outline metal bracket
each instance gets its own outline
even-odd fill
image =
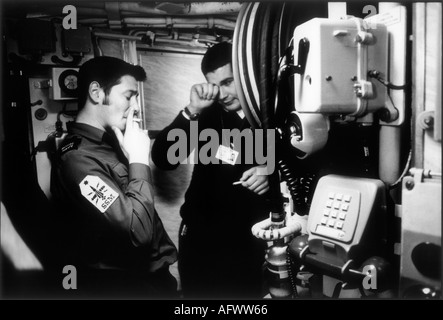
[[[417,123],[421,129],[425,130],[429,130],[433,128],[434,126],[434,111],[424,111],[417,115]]]
[[[392,99],[388,97],[385,102],[385,107],[379,110],[379,114],[380,120],[381,120],[388,123],[392,122],[398,119],[399,117],[399,113],[398,109],[394,106],[391,100]]]
[[[429,170],[422,169],[418,168],[411,168],[409,171],[409,172],[414,178],[415,182],[422,182],[424,178],[434,178],[439,177],[441,180],[441,173]]]
[[[105,9],[107,13],[108,19],[109,28],[113,30],[121,30],[122,28],[122,22],[120,12],[119,3],[117,2],[105,2]]]

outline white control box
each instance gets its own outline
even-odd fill
[[[357,41],[360,29],[357,19],[341,20],[337,19],[315,18],[295,28],[293,36],[294,54],[294,65],[303,64],[303,61],[298,61],[300,40],[308,42],[306,61],[303,74],[294,74],[295,108],[299,112],[330,114],[351,114],[357,112],[358,104],[365,103],[366,113],[375,111],[384,107],[387,96],[386,87],[376,79],[367,77],[367,71],[376,70],[382,78],[387,79],[388,61],[388,37],[386,25],[375,23],[365,24],[364,32],[372,38],[366,43]],[[359,97],[354,86],[360,82],[364,84],[365,89],[370,89],[371,93],[365,97]]]

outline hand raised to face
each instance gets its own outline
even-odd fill
[[[196,84],[192,86],[190,94],[190,103],[187,108],[193,113],[200,113],[203,109],[208,107],[214,103],[218,99],[219,93],[219,86],[209,83],[203,83],[201,84]]]
[[[136,111],[134,107],[131,107],[128,114],[126,122],[125,132],[123,134],[120,129],[114,126],[112,128],[119,142],[120,147],[130,163],[141,163],[149,165],[150,147],[150,139],[147,130],[143,130],[140,128],[139,119],[134,117],[134,114]]]

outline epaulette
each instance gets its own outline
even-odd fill
[[[82,138],[78,136],[71,136],[73,137],[66,138],[63,142],[60,148],[60,155],[62,155],[72,150],[75,150],[79,148],[77,147],[81,144]]]

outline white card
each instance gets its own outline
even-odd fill
[[[236,162],[239,152],[227,147],[223,145],[220,145],[218,149],[215,157],[229,164],[234,165]]]

